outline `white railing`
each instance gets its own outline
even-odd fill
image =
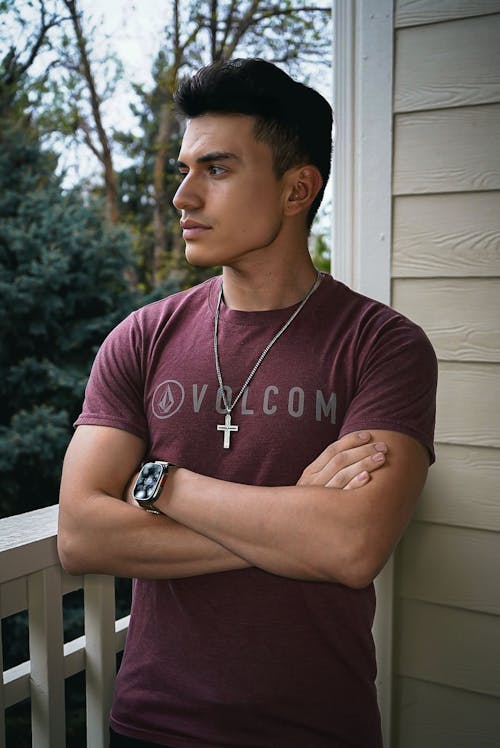
[[[108,717],[115,674],[116,653],[123,648],[129,617],[115,621],[115,600],[114,577],[102,575],[70,576],[62,570],[56,550],[57,505],[0,520],[0,616],[1,620],[24,610],[28,611],[30,660],[4,671],[0,636],[0,661],[4,678],[0,685],[0,746],[6,747],[4,710],[28,698],[31,702],[32,748],[64,748],[66,744],[64,680],[82,670],[86,670],[86,716],[88,748],[105,748],[108,744]],[[84,591],[84,617],[85,635],[64,644],[62,596],[81,587]]]

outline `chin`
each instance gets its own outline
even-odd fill
[[[209,261],[208,258],[203,256],[202,253],[196,252],[192,252],[186,251],[185,256],[187,263],[195,267],[210,267],[216,263]]]
[[[186,261],[191,265],[197,267],[215,267],[221,265],[222,258],[216,254],[203,249],[202,247],[187,246],[186,245],[185,255]]]

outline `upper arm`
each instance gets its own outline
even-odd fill
[[[355,518],[358,523],[359,537],[358,555],[360,582],[358,586],[363,586],[371,581],[385,564],[398,542],[412,516],[426,479],[429,465],[429,452],[420,442],[400,432],[372,429],[373,440],[386,442],[388,449],[386,464],[372,476],[368,484],[349,493],[348,502],[352,498],[359,503],[359,512]]]
[[[75,501],[88,498],[96,494],[103,494],[118,498],[122,497],[128,482],[142,460],[145,450],[145,443],[138,437],[124,430],[109,427],[83,425],[78,427],[70,443],[65,457],[62,474],[60,496],[61,509],[63,512]]]
[[[127,484],[140,462],[144,453],[145,446],[141,439],[124,430],[109,427],[84,425],[78,427],[67,450],[63,466],[60,490],[58,531],[58,551],[63,566],[71,573],[82,573],[82,568],[86,571],[102,571],[107,568],[102,562],[102,556],[111,544],[110,531],[114,536],[123,532],[123,524],[118,528],[120,522],[126,521],[124,514],[128,508],[121,502]],[[110,544],[106,543],[105,539],[110,538]]]

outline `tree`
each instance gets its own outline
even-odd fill
[[[54,9],[49,10],[45,0],[38,0],[38,7],[39,13],[35,27],[27,35],[26,44],[22,50],[18,50],[14,44],[10,44],[9,52],[3,59],[3,84],[12,84],[21,78],[30,68],[41,51],[49,45],[48,34],[51,29],[60,25],[63,20]],[[12,13],[17,22],[25,27],[27,22],[23,18],[19,8],[13,0],[1,0],[0,5],[0,14]],[[2,33],[2,41],[6,40],[7,35]]]
[[[128,236],[123,229],[108,229],[94,206],[85,203],[77,192],[64,194],[58,178],[54,176],[56,161],[54,155],[41,149],[37,130],[26,111],[26,96],[19,76],[15,86],[6,80],[8,69],[4,61],[0,66],[0,288],[2,299],[0,310],[0,472],[2,476],[1,514],[10,514],[52,504],[56,498],[63,454],[71,433],[71,424],[78,414],[89,369],[97,349],[107,332],[133,307],[135,299],[126,280],[126,270],[130,261]]]
[[[25,47],[18,56],[17,67],[25,71],[31,68],[30,91],[40,130],[76,144],[83,143],[97,161],[102,173],[107,221],[114,226],[119,220],[118,188],[113,153],[113,131],[105,122],[104,108],[107,101],[113,94],[123,68],[114,54],[106,47],[98,51],[96,47],[102,46],[102,38],[94,45],[94,36],[98,36],[96,27],[86,22],[77,0],[37,0],[37,5],[31,0],[16,3],[12,0],[3,0],[0,4],[0,14],[6,19],[4,39],[16,31]],[[34,67],[41,68],[42,72],[33,72]]]
[[[8,50],[1,61],[0,82],[0,103],[2,115],[12,106],[29,108],[32,92],[37,93],[43,88],[52,67],[52,62],[47,64],[44,71],[27,78],[39,56],[51,47],[49,36],[52,29],[60,27],[64,20],[52,6],[50,10],[46,0],[38,0],[38,13],[28,21],[15,0],[0,0],[0,45],[8,45]],[[23,43],[21,47],[13,42],[14,29],[22,30]],[[34,10],[32,1],[29,9]]]
[[[75,0],[62,0],[69,13],[76,47],[74,54],[69,53],[70,43],[65,43],[65,54],[62,61],[66,68],[77,75],[86,92],[89,112],[88,116],[83,110],[80,103],[80,97],[73,99],[73,115],[75,124],[83,133],[85,143],[96,157],[102,166],[104,178],[106,202],[106,213],[109,223],[113,225],[117,224],[119,220],[118,187],[117,176],[114,166],[111,139],[104,124],[102,113],[102,103],[103,95],[99,93],[96,77],[92,63],[92,55],[89,43],[89,35],[85,34],[82,24],[82,15]]]

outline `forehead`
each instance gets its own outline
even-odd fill
[[[205,114],[188,121],[182,142],[179,159],[185,162],[187,158],[196,159],[207,153],[231,153],[244,162],[248,160],[272,160],[271,148],[265,143],[257,141],[255,137],[255,118],[247,115],[217,114]]]

